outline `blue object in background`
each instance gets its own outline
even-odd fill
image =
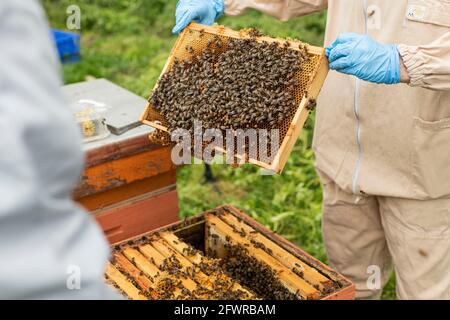
[[[80,54],[80,35],[76,33],[68,32],[52,29],[52,32],[55,43],[58,50],[59,56],[62,63],[68,63],[75,62],[79,61],[81,57]]]

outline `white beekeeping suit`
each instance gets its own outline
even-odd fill
[[[60,89],[61,84],[57,59],[43,11],[36,0],[0,1],[0,242],[0,298],[59,299],[112,298],[117,296],[101,281],[108,255],[108,246],[100,230],[88,215],[70,197],[82,167],[81,141],[78,129]]]

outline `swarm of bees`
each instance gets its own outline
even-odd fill
[[[163,146],[167,146],[171,144],[171,142],[170,135],[166,132],[156,129],[154,131],[150,133],[148,137],[150,142],[155,144],[159,144]]]
[[[197,53],[190,45],[184,48],[191,58],[183,61],[175,60],[170,70],[162,76],[151,96],[151,102],[154,109],[165,117],[169,131],[181,128],[192,132],[194,120],[201,121],[203,128],[226,129],[275,128],[290,116],[298,105],[293,90],[300,84],[295,76],[310,59],[306,45],[301,44],[297,50],[293,50],[289,41],[282,44],[276,42],[256,41],[262,34],[255,29],[247,32],[249,37],[242,39],[224,39],[217,36],[211,38],[204,49]]]
[[[340,283],[319,272],[320,270],[307,259],[303,260],[286,247],[282,247],[243,216],[233,214],[232,208],[222,207],[205,213],[200,221],[198,216],[188,224],[182,222],[173,226],[114,245],[112,259],[106,270],[105,276],[108,282],[118,289],[123,295],[131,299],[163,299],[194,300],[198,299],[229,300],[267,299],[272,300],[309,300],[320,299],[341,287]],[[197,227],[204,224],[201,229]]]
[[[128,258],[128,265],[124,261],[123,252],[131,248],[142,255],[142,246],[150,245],[156,240],[161,241],[157,234],[152,237],[144,236],[115,246],[113,252],[113,258],[111,262],[126,280],[128,287],[123,287],[123,283],[118,283],[116,278],[107,273],[106,275],[107,281],[126,297],[130,297],[129,292],[123,291],[132,286],[140,294],[150,299],[158,299],[169,300],[173,299],[182,300],[208,299],[215,300],[242,300],[256,298],[255,294],[250,290],[239,285],[236,280],[230,278],[222,267],[222,260],[205,256],[198,250],[181,240],[172,242],[176,244],[183,244],[183,250],[176,254],[168,255],[173,249],[168,242],[163,242],[168,250],[163,260],[159,260],[152,256],[145,256],[146,263],[139,262],[134,258]],[[150,265],[159,270],[151,277],[145,264]],[[199,255],[200,260],[186,264],[186,258]],[[129,272],[136,268],[140,271]],[[185,286],[190,284],[190,288]]]
[[[230,276],[246,286],[251,287],[256,294],[263,299],[268,300],[298,300],[298,297],[294,294],[288,291],[279,281],[275,272],[266,265],[262,263],[248,254],[248,249],[239,245],[228,245],[227,243],[226,247],[229,253],[223,261],[223,267]]]

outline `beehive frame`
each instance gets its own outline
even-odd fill
[[[264,169],[277,173],[281,173],[299,136],[310,111],[309,104],[317,98],[328,72],[328,64],[324,48],[307,45],[308,52],[311,58],[309,62],[304,66],[304,71],[300,72],[296,76],[300,83],[295,93],[296,99],[298,103],[298,107],[290,112],[290,116],[279,126],[280,132],[280,146],[277,152],[271,157],[270,161],[252,158],[246,155],[236,154],[233,155],[238,163],[248,163],[256,165]],[[196,23],[191,23],[179,36],[162,71],[161,76],[168,72],[176,59],[182,61],[190,58],[190,56],[185,49],[188,46],[194,47],[195,54],[199,54],[206,45],[207,41],[213,37],[217,36],[226,41],[227,38],[244,39],[251,37],[248,33],[243,31],[235,31],[220,25],[210,26],[201,25]],[[140,118],[141,122],[158,130],[169,133],[164,117],[154,110],[149,99],[149,101]],[[265,41],[269,43],[276,42],[282,44],[286,43],[286,39],[278,39],[265,36],[261,36],[255,40],[261,42]],[[301,41],[289,40],[290,45],[287,49],[298,50]],[[220,153],[225,154],[227,151],[217,145],[214,149]],[[157,83],[154,89],[157,89]]]
[[[287,272],[296,268],[301,268],[302,276],[308,283],[299,283],[301,287],[305,288],[304,294],[308,294],[306,290],[312,290],[307,284],[311,284],[318,290],[326,289],[331,283],[338,287],[328,294],[323,295],[319,298],[323,300],[348,299],[355,299],[355,286],[344,277],[305,252],[295,245],[269,230],[233,206],[226,205],[205,212],[198,215],[117,243],[112,245],[115,259],[114,263],[108,265],[106,272],[107,277],[113,282],[131,299],[161,299],[156,295],[144,295],[120,270],[133,277],[135,282],[144,290],[152,287],[152,278],[158,272],[157,267],[167,255],[166,250],[186,257],[180,257],[181,263],[186,267],[193,263],[197,263],[201,257],[195,253],[185,255],[184,249],[185,243],[194,244],[198,247],[204,245],[203,250],[206,251],[217,245],[212,239],[212,234],[218,234],[219,237],[224,238],[224,228],[235,228],[235,230],[242,230],[248,234],[247,240],[235,240],[242,241],[254,240],[263,244],[266,249],[273,251],[269,254],[278,261],[269,262],[275,268],[286,267],[284,281],[298,282]],[[203,275],[197,274],[191,277],[197,283],[204,283],[210,281]],[[252,252],[257,255],[263,255],[262,259],[268,259],[267,254],[255,247]],[[196,285],[190,281],[184,286],[191,287]],[[317,295],[309,298],[317,299]],[[159,247],[155,241],[161,243]],[[217,246],[214,250],[220,250]]]

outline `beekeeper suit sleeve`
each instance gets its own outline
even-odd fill
[[[232,16],[238,15],[249,9],[254,9],[275,17],[283,21],[285,21],[291,18],[309,14],[326,9],[328,4],[328,0],[306,0],[302,1],[298,0],[277,0],[273,1],[261,0],[224,0],[225,10],[225,14]]]
[[[436,90],[441,90],[450,91],[450,32],[447,32],[435,41],[427,45],[417,46],[399,45],[399,51],[402,57],[408,73],[410,77],[410,86],[421,87]]]
[[[80,134],[68,105],[62,96],[58,63],[44,14],[37,0],[0,1],[0,210],[0,298],[51,299],[117,298],[116,294],[102,280],[109,252],[106,241],[99,228],[84,210],[76,205],[71,196],[74,185],[77,181],[82,165],[82,154],[80,148]]]

